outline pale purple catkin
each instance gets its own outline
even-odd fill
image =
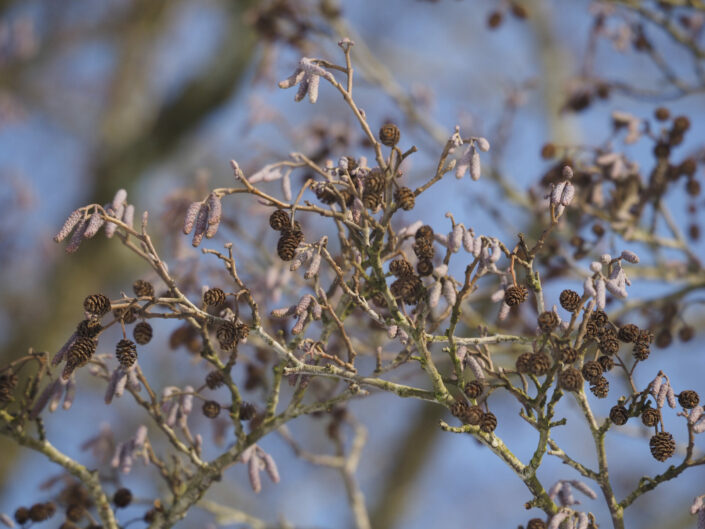
[[[74,377],[71,377],[68,381],[66,385],[62,406],[64,410],[69,410],[71,407],[75,398],[76,390],[76,385]]]
[[[308,94],[310,103],[314,104],[317,100],[319,91],[320,77],[317,75],[313,75],[309,77],[308,90]]]
[[[321,257],[320,253],[316,253],[311,260],[311,262],[307,270],[304,275],[304,279],[310,279],[317,275],[319,271],[321,263]]]
[[[184,389],[184,394],[181,395],[180,400],[180,409],[181,415],[185,417],[189,415],[193,409],[194,389],[192,386],[188,385]]]
[[[88,225],[88,221],[85,219],[81,219],[72,236],[68,244],[64,250],[68,253],[73,253],[78,250],[79,247],[84,238],[84,235]]]
[[[295,94],[294,101],[299,102],[304,99],[308,91],[309,85],[309,77],[305,77],[299,84],[298,92]]]
[[[482,137],[476,137],[475,141],[478,147],[481,151],[485,152],[489,151],[490,147],[490,143],[489,142],[486,138]]]
[[[302,315],[306,311],[313,300],[313,298],[309,293],[300,299],[296,307],[295,314]]]
[[[703,406],[696,406],[696,407],[692,409],[689,415],[688,419],[691,424],[693,424],[698,421],[703,414],[704,409]]]
[[[466,346],[462,345],[456,349],[456,356],[461,366],[465,364],[465,360],[468,354],[468,350]]]
[[[74,332],[68,340],[54,356],[52,360],[52,366],[55,366],[62,362],[68,351],[72,345],[73,345],[77,338],[77,334]]]
[[[259,493],[261,490],[260,467],[260,460],[258,456],[254,453],[252,453],[249,459],[248,464],[248,474],[252,490],[256,493]]]
[[[277,466],[273,458],[268,454],[262,451],[261,456],[264,466],[265,470],[274,484],[280,482],[280,478]]]
[[[606,288],[605,281],[601,278],[596,281],[596,293],[595,297],[597,308],[600,310],[604,310],[606,303]]]
[[[702,510],[705,506],[704,501],[705,495],[701,495],[701,496],[696,497],[691,505],[690,510],[691,515],[693,515]]]
[[[119,398],[122,396],[126,387],[128,378],[126,373],[120,368],[121,375],[117,381],[114,393],[114,397]]]
[[[610,293],[616,297],[621,298],[627,298],[628,294],[625,287],[616,279],[610,279],[605,282],[606,288]]]
[[[662,375],[658,374],[656,378],[654,378],[650,384],[650,393],[654,399],[658,399],[663,380]]]
[[[320,320],[322,316],[322,308],[320,304],[314,298],[310,310],[311,314],[315,320]]]
[[[104,231],[106,237],[111,238],[113,237],[118,227],[116,223],[107,220]],[[118,219],[122,219],[124,211],[124,205],[120,205],[118,209],[115,209],[111,207],[105,211],[113,218]]]
[[[393,325],[388,326],[387,329],[387,334],[388,338],[392,339],[395,338],[399,330],[397,325],[391,324]]]
[[[633,264],[638,264],[639,262],[639,257],[633,252],[629,250],[624,250],[621,254],[621,258]]]
[[[292,87],[299,83],[304,77],[306,73],[301,67],[297,67],[291,76],[284,80],[279,82],[278,85],[280,88],[285,89]]]
[[[282,318],[296,314],[297,306],[293,304],[291,307],[285,308],[276,309],[272,310],[270,314],[273,318],[278,318],[276,319]]]
[[[289,170],[282,176],[281,183],[282,193],[286,201],[291,201],[293,197],[292,193],[291,180],[291,171]]]
[[[29,417],[30,421],[36,419],[41,413],[46,406],[53,394],[57,384],[58,384],[58,380],[57,380],[46,386],[36,401],[30,412]]]
[[[561,192],[560,204],[564,206],[569,206],[572,201],[574,197],[575,191],[574,187],[569,181],[565,186],[562,193]]]
[[[10,528],[14,528],[15,527],[15,523],[14,522],[9,516],[4,513],[0,513],[0,523]]]
[[[135,209],[134,205],[131,204],[126,206],[122,218],[124,224],[133,229]]]
[[[289,268],[290,271],[295,271],[299,268],[310,259],[313,253],[312,249],[308,249],[304,250],[299,250],[296,254]]]
[[[429,306],[434,309],[439,303],[442,291],[442,285],[440,281],[436,281],[430,288],[429,297]]]
[[[206,204],[201,204],[195,223],[194,233],[192,241],[192,246],[197,247],[199,246],[205,234],[206,230],[208,226],[208,208]]]
[[[701,418],[693,427],[693,432],[699,434],[699,433],[703,433],[705,430],[705,418]]]
[[[558,481],[549,489],[548,494],[549,498],[553,500],[557,495],[563,487],[564,482],[562,481]]]
[[[104,224],[104,220],[98,211],[95,211],[91,216],[89,220],[88,225],[84,233],[84,238],[91,238],[96,235],[99,230]]]
[[[308,313],[304,313],[299,315],[296,323],[292,329],[292,334],[296,335],[301,333],[303,330],[305,324],[308,319]]]
[[[596,273],[600,273],[602,269],[602,263],[599,261],[592,261],[589,267],[592,272]]]
[[[587,514],[583,512],[579,512],[578,518],[577,529],[588,529],[589,525],[589,518]]]
[[[471,369],[477,380],[485,380],[485,375],[482,367],[475,357],[471,355],[466,355],[465,361],[469,368]]]
[[[597,495],[588,485],[581,481],[577,480],[571,480],[570,482],[573,487],[592,499],[597,499]]]
[[[677,403],[673,388],[672,388],[669,383],[667,393],[667,399],[668,403],[671,408],[676,408]]]
[[[667,381],[666,383],[662,385],[659,391],[658,395],[656,399],[657,406],[659,409],[663,407],[665,403],[667,394],[669,389],[670,385]]]
[[[463,236],[465,231],[463,224],[456,224],[451,232],[448,237],[448,246],[449,250],[453,253],[457,253],[462,245]]]
[[[562,506],[568,507],[577,503],[573,494],[571,486],[569,482],[564,482],[563,486],[559,492],[558,496]]]
[[[591,297],[595,297],[597,293],[594,287],[592,278],[587,278],[584,283],[583,288],[584,286],[584,295],[590,296]]]
[[[479,257],[482,251],[482,238],[479,236],[475,237],[475,238],[473,242],[473,248],[472,253],[475,258]]]
[[[563,181],[553,185],[550,198],[552,206],[558,206],[561,202],[561,198],[565,187],[567,182]]]
[[[136,431],[135,435],[133,438],[133,443],[136,450],[142,448],[147,438],[148,428],[144,425],[140,425]]]
[[[472,253],[473,251],[474,238],[473,234],[471,230],[466,230],[463,235],[463,244],[464,248],[468,253]]]
[[[79,208],[71,213],[60,230],[54,237],[54,241],[58,243],[62,241],[70,234],[73,229],[82,218],[82,213]]]
[[[560,511],[552,517],[548,527],[548,529],[559,529],[560,524],[568,517],[568,513],[564,511]]]
[[[471,178],[475,181],[479,180],[481,176],[481,165],[479,153],[472,147],[472,151],[470,163],[470,174]]]
[[[214,193],[210,193],[207,200],[207,206],[208,210],[207,217],[207,221],[208,227],[206,233],[206,238],[212,238],[216,233],[221,221],[222,213],[222,203],[220,197]]]
[[[128,387],[137,392],[141,391],[141,384],[138,378],[136,370],[133,365],[133,367],[127,370],[127,375],[128,375],[127,379],[127,383]]]
[[[506,319],[510,312],[511,307],[507,304],[508,303],[503,302],[498,315],[498,319],[499,321],[503,321]]]
[[[506,289],[502,288],[493,293],[491,296],[491,301],[496,303],[503,300],[505,296],[505,290]]]
[[[183,229],[183,234],[187,235],[191,232],[194,226],[197,217],[201,208],[202,202],[194,202],[190,204],[187,210],[185,217]]]
[[[51,398],[48,404],[48,409],[51,414],[59,407],[64,392],[64,388],[67,381],[60,377],[54,384],[54,389],[52,393]]]
[[[125,201],[127,197],[127,191],[124,189],[119,189],[115,194],[112,201],[111,206],[114,211],[119,211],[121,207],[124,207]]]
[[[456,292],[455,287],[451,281],[445,280],[442,287],[442,294],[446,300],[449,306],[454,306],[456,302],[457,297],[456,296]]]

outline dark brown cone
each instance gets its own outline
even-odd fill
[[[578,356],[578,351],[571,347],[565,347],[560,350],[559,357],[561,362],[565,364],[572,364],[577,360]]]
[[[249,335],[249,327],[246,323],[239,322],[235,324],[235,338],[238,343],[246,340]]]
[[[29,509],[25,507],[19,507],[14,514],[14,518],[17,523],[21,525],[27,522],[30,518]]]
[[[546,374],[550,368],[551,364],[550,358],[547,354],[543,353],[532,353],[530,361],[530,373],[537,376],[541,376]]]
[[[598,361],[601,366],[604,373],[606,373],[610,371],[614,366],[614,362],[611,357],[607,356],[600,356],[597,361]]]
[[[467,397],[471,399],[475,399],[482,395],[484,388],[483,383],[477,380],[474,380],[465,385],[465,393]]]
[[[584,363],[581,372],[583,377],[592,383],[594,383],[595,379],[602,376],[603,371],[602,367],[600,363],[596,361],[588,361]]]
[[[410,188],[406,187],[399,187],[395,192],[394,196],[395,200],[403,210],[407,211],[413,209],[415,202],[415,197],[413,192]]]
[[[210,389],[214,390],[224,385],[225,381],[225,377],[221,371],[215,370],[208,373],[205,380],[206,386]]]
[[[133,291],[137,297],[153,297],[155,293],[154,286],[149,282],[141,279],[137,279],[133,284]]]
[[[561,292],[559,300],[562,307],[569,312],[573,312],[578,309],[581,299],[580,295],[576,292],[572,290],[566,289]]]
[[[552,311],[545,311],[539,315],[538,320],[538,325],[542,332],[549,333],[555,329],[559,322],[557,315]]]
[[[418,238],[412,247],[415,254],[419,259],[433,259],[435,253],[435,249],[431,240],[424,238]]]
[[[646,360],[649,356],[650,352],[650,349],[648,345],[640,343],[637,343],[633,349],[633,355],[637,360],[642,361]]]
[[[528,294],[528,289],[522,285],[517,286],[509,286],[505,291],[504,302],[509,306],[515,306],[527,300]]]
[[[619,342],[615,337],[611,336],[606,337],[601,339],[599,347],[602,352],[606,355],[613,355],[618,352],[620,347]]]
[[[479,425],[482,420],[484,413],[480,406],[475,405],[471,406],[466,410],[464,418],[467,423],[474,426]]]
[[[231,348],[234,344],[236,339],[237,333],[235,325],[232,322],[226,321],[221,323],[216,331],[216,336],[222,349],[227,350]]]
[[[616,425],[625,425],[629,418],[629,414],[627,408],[622,405],[616,405],[611,408],[609,416],[610,420]]]
[[[116,346],[116,357],[123,369],[127,370],[135,363],[137,359],[136,344],[130,340],[126,339],[121,339]]]
[[[559,374],[558,383],[561,388],[567,391],[578,391],[582,387],[583,379],[579,370],[573,367],[568,367]]]
[[[380,197],[384,190],[385,186],[385,179],[384,174],[380,168],[376,167],[371,169],[364,181],[364,187],[363,196],[368,195],[372,196],[372,195]]]
[[[66,518],[71,522],[76,522],[80,521],[83,517],[85,513],[85,506],[78,504],[73,504],[68,506],[65,512]]]
[[[671,434],[667,432],[659,432],[651,437],[649,445],[653,457],[657,460],[662,462],[671,457],[675,451],[676,445]]]
[[[140,345],[145,345],[151,341],[153,335],[153,331],[152,327],[149,323],[145,322],[140,322],[135,325],[133,332],[133,337],[136,343]]]
[[[657,334],[655,340],[655,344],[660,348],[665,348],[670,346],[673,340],[671,331],[667,328],[664,328]]]
[[[29,510],[29,518],[34,522],[41,522],[46,520],[50,518],[55,512],[55,507],[53,503],[47,502],[49,503],[37,503],[31,506]]]
[[[497,419],[495,415],[491,412],[483,413],[480,423],[480,428],[483,432],[487,433],[491,433],[496,429],[497,423]]]
[[[683,342],[688,342],[692,340],[695,334],[694,328],[689,325],[685,325],[681,327],[678,333],[679,339]]]
[[[67,379],[76,369],[85,365],[95,352],[97,347],[97,342],[95,339],[79,337],[69,349],[67,356],[66,364],[62,376]]]
[[[102,326],[99,321],[92,319],[85,319],[80,322],[77,327],[76,332],[79,337],[94,338],[101,332]]]
[[[451,406],[450,409],[452,415],[462,420],[464,418],[469,406],[464,400],[455,400]]]
[[[648,407],[643,410],[641,414],[641,418],[642,422],[645,426],[650,427],[656,426],[659,422],[661,417],[660,411],[655,408]]]
[[[86,297],[83,304],[85,311],[95,317],[101,317],[108,313],[111,309],[111,304],[109,298],[102,294],[93,294]]]
[[[241,402],[239,409],[239,418],[244,421],[248,421],[255,417],[256,413],[256,407],[252,404],[248,402]]]
[[[542,519],[538,518],[532,518],[527,524],[527,529],[546,529],[546,524]]]
[[[280,231],[290,226],[291,223],[289,215],[285,210],[277,209],[270,215],[269,222],[271,228],[277,231]]]
[[[398,143],[400,139],[400,130],[395,124],[391,123],[385,123],[380,129],[379,134],[379,138],[382,144],[389,147],[392,147]]]
[[[132,492],[128,489],[123,487],[116,491],[113,497],[113,502],[117,508],[122,508],[127,507],[131,503],[133,496]]]
[[[416,269],[419,276],[423,277],[430,276],[434,269],[433,262],[428,259],[418,260]]]
[[[586,330],[585,334],[587,338],[594,339],[596,338],[600,330],[596,323],[592,321],[588,321],[585,328]]]
[[[215,401],[210,400],[203,403],[202,412],[204,416],[210,419],[214,419],[219,415],[221,408],[220,404]]]
[[[609,382],[604,376],[600,376],[591,382],[590,390],[596,397],[601,398],[606,398],[608,394],[609,390]]]
[[[680,393],[678,397],[678,401],[681,406],[686,409],[691,409],[697,406],[699,402],[699,396],[696,391],[690,390],[685,390]]]
[[[423,225],[416,231],[414,236],[416,240],[423,238],[432,241],[434,236],[434,232],[432,228],[428,225]]]
[[[394,296],[402,299],[407,304],[411,305],[417,303],[421,296],[423,290],[423,286],[419,277],[414,275],[410,275],[398,279],[390,285],[390,290]]]
[[[402,277],[413,274],[413,267],[405,258],[401,257],[391,261],[389,268],[390,272],[397,278]]]
[[[635,342],[639,335],[639,329],[636,325],[632,324],[624,324],[619,330],[617,337],[622,341],[627,343],[631,343]]]
[[[590,321],[592,321],[599,327],[604,326],[608,321],[608,316],[603,310],[597,310],[592,313],[590,317]]]
[[[290,261],[295,257],[296,250],[303,239],[303,232],[295,229],[284,229],[281,233],[277,246],[277,252],[280,258],[284,261]]]
[[[215,307],[222,305],[226,300],[226,296],[223,290],[219,288],[215,287],[207,290],[203,295],[203,301],[205,305]]]
[[[533,353],[527,352],[520,354],[516,361],[516,368],[519,373],[529,373],[531,369],[531,362]]]
[[[130,324],[134,323],[137,319],[138,312],[136,307],[131,306],[129,307],[121,308],[113,310],[113,314],[116,319],[121,321],[126,324]]]

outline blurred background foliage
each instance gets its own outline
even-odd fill
[[[519,2],[376,0],[102,0],[0,0],[0,264],[0,359],[3,363],[31,348],[53,351],[59,348],[80,316],[80,301],[93,290],[117,295],[145,272],[144,266],[118,245],[97,237],[69,257],[50,239],[67,214],[81,204],[108,202],[117,188],[126,188],[139,210],[149,209],[153,228],[166,221],[157,239],[173,259],[194,256],[179,234],[173,207],[181,188],[196,188],[199,199],[206,189],[233,182],[227,160],[235,158],[250,172],[297,149],[320,161],[346,154],[371,156],[338,96],[323,86],[318,105],[292,103],[292,94],[275,89],[302,55],[339,59],[335,43],[344,35],[356,40],[357,98],[374,127],[389,119],[399,122],[405,142],[420,147],[406,169],[410,182],[424,182],[454,125],[492,141],[491,178],[474,186],[448,178],[421,199],[408,220],[422,219],[440,228],[447,210],[477,231],[502,238],[540,229],[520,205],[536,198],[527,192],[552,164],[539,156],[543,143],[594,144],[610,136],[612,111],[623,110],[648,119],[658,104],[691,117],[692,131],[678,152],[703,159],[703,58],[673,37],[670,27],[698,42],[704,16],[702,6],[668,7],[669,2],[528,0]],[[525,519],[521,504],[529,498],[508,470],[475,443],[459,436],[438,435],[439,409],[382,395],[354,404],[355,412],[371,431],[359,473],[375,527],[515,527]],[[350,524],[340,484],[324,469],[312,468],[294,458],[288,447],[275,441],[271,447],[282,467],[282,483],[255,497],[244,485],[243,469],[237,469],[213,495],[275,522],[280,512],[299,527],[342,527]],[[693,494],[705,492],[705,469],[700,468],[638,501],[627,517],[629,527],[694,527],[686,509]],[[11,512],[55,471],[23,452],[0,439],[0,511]],[[658,355],[673,378],[702,391],[702,312],[696,305],[681,316],[699,332],[687,345],[675,342]],[[79,445],[108,414],[97,388],[86,387],[79,407],[80,421],[54,417],[48,424],[65,446]],[[613,475],[621,492],[656,467],[639,454],[645,442],[637,432],[612,439]],[[255,237],[259,229],[244,202],[232,201],[232,233]],[[680,226],[691,223],[684,189],[668,196]],[[168,354],[155,346],[155,377],[176,375]],[[655,280],[634,290],[637,297],[653,298],[669,288]],[[315,423],[299,430],[313,449],[325,450]],[[179,526],[200,528],[211,518],[196,511]],[[589,459],[585,437],[578,431],[565,438]],[[630,155],[649,164],[650,146],[628,146]],[[127,431],[140,422],[125,410],[109,410],[123,419]],[[550,460],[543,471],[563,478],[561,465]],[[705,257],[702,242],[692,240],[694,252]],[[599,17],[606,19],[604,32],[595,37]],[[520,443],[524,426],[511,435]],[[517,413],[507,400],[503,412]]]

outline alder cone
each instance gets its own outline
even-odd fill
[[[560,373],[558,380],[559,386],[563,389],[567,391],[577,391],[581,388],[583,383],[583,379],[581,374],[579,370],[573,367],[568,367]]]
[[[547,373],[550,368],[551,364],[550,358],[547,354],[543,353],[532,353],[530,360],[530,373],[537,376],[541,376]]]
[[[475,399],[479,397],[483,393],[484,389],[483,383],[477,380],[474,380],[465,385],[465,393],[467,397],[471,399]]]
[[[538,320],[538,325],[542,332],[549,333],[558,326],[559,322],[558,317],[553,311],[545,311],[539,315]]]
[[[605,373],[610,371],[614,366],[614,362],[611,357],[607,356],[600,356],[597,361],[598,361],[602,368]]]
[[[208,290],[204,293],[203,298],[204,303],[208,306],[216,307],[222,305],[226,301],[226,296],[223,290],[219,288],[215,287]]]
[[[611,408],[609,415],[611,421],[616,425],[624,425],[628,421],[629,415],[628,411],[626,407],[622,405],[616,405]]]
[[[204,416],[210,419],[215,419],[219,415],[221,408],[220,404],[215,401],[210,400],[203,403],[202,412]]]
[[[290,261],[294,258],[296,250],[303,239],[303,232],[295,229],[285,229],[287,230],[282,230],[280,238],[277,245],[277,252],[280,258],[284,261]]]
[[[566,310],[570,312],[577,310],[580,304],[581,298],[579,294],[572,290],[566,289],[561,292],[559,299],[561,306]]]
[[[85,311],[95,317],[101,317],[108,313],[111,309],[111,304],[109,298],[102,294],[93,294],[86,297],[83,304]]]
[[[270,215],[269,222],[271,228],[277,231],[281,231],[286,228],[290,226],[290,219],[289,215],[285,210],[277,209]]]
[[[406,187],[401,187],[396,190],[394,196],[395,200],[400,206],[403,210],[407,211],[413,209],[415,202],[415,197],[413,192],[410,188]]]
[[[401,277],[413,274],[413,267],[405,258],[401,257],[393,260],[390,264],[389,269],[392,274],[396,277]]]
[[[400,138],[400,130],[395,124],[391,123],[385,123],[380,129],[379,134],[379,138],[382,144],[389,147],[393,147],[399,142]]]
[[[434,232],[430,225],[423,225],[416,231],[414,236],[416,240],[423,238],[428,240],[432,241],[434,236]]]
[[[206,386],[210,389],[214,390],[224,385],[225,383],[225,377],[223,373],[219,370],[215,370],[208,373],[205,380]]]
[[[603,371],[602,367],[600,363],[596,361],[587,361],[583,366],[581,372],[583,377],[588,381],[592,382],[596,379],[602,375]]]
[[[675,453],[676,444],[671,434],[667,432],[659,432],[652,436],[649,443],[652,456],[657,460],[662,462],[671,457]]]
[[[424,238],[418,238],[412,247],[415,254],[419,259],[426,259],[430,260],[433,259],[435,253],[435,249],[431,240]]]
[[[433,272],[434,268],[433,263],[430,259],[423,259],[418,261],[416,269],[419,275],[420,276],[425,277],[430,276]]]
[[[79,323],[77,327],[76,332],[79,337],[91,338],[95,338],[102,330],[102,326],[99,321],[92,319],[84,319]]]
[[[149,323],[145,322],[140,322],[135,325],[133,332],[133,337],[136,343],[140,345],[144,345],[148,344],[151,340],[153,335],[153,331],[152,327]]]
[[[697,406],[699,402],[699,396],[696,391],[690,390],[685,390],[680,393],[678,397],[678,401],[681,406],[686,409],[691,409]]]
[[[480,423],[480,428],[483,432],[487,433],[491,433],[496,429],[497,423],[497,419],[495,415],[491,412],[483,413]]]
[[[572,364],[577,360],[578,356],[578,351],[571,347],[566,347],[561,349],[559,355],[561,363],[562,362],[565,364]]]
[[[591,384],[590,390],[596,397],[601,398],[605,398],[608,396],[609,388],[609,382],[603,375],[590,382]]]
[[[127,507],[131,503],[133,496],[132,492],[128,489],[123,487],[116,491],[113,497],[113,502],[117,508],[122,508]]]
[[[519,373],[528,373],[531,369],[531,362],[533,354],[534,353],[528,352],[520,354],[516,361],[516,368]]]
[[[466,410],[464,418],[467,423],[474,426],[479,425],[482,419],[485,414],[480,406],[475,405],[471,406]]]
[[[642,411],[641,418],[642,422],[645,426],[650,427],[656,426],[659,422],[661,417],[660,411],[654,408],[648,407]]]
[[[515,306],[527,300],[528,294],[528,289],[522,285],[517,286],[511,286],[506,289],[504,299],[505,303],[510,307]]]
[[[527,529],[546,529],[546,524],[542,519],[538,518],[532,518],[527,524]]]
[[[153,297],[155,292],[153,285],[149,282],[141,279],[137,279],[133,284],[133,291],[137,297]]]
[[[133,341],[126,339],[121,339],[116,346],[116,357],[123,369],[129,369],[136,362],[137,358],[136,345]]]
[[[618,332],[617,337],[622,341],[628,343],[632,343],[636,341],[639,335],[639,329],[636,325],[632,324],[626,324],[621,326]]]

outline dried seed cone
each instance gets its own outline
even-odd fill
[[[416,269],[420,277],[426,277],[431,275],[434,269],[432,261],[429,259],[422,259],[417,262]]]
[[[616,354],[619,350],[620,345],[618,339],[613,336],[607,336],[600,339],[599,349],[606,355],[612,355]]]
[[[416,240],[423,238],[429,240],[433,240],[434,234],[433,229],[428,225],[423,225],[416,231],[414,236]]]
[[[239,418],[244,421],[248,421],[254,418],[256,414],[256,407],[252,404],[248,402],[243,401],[239,407]]]
[[[86,364],[95,352],[97,347],[97,341],[91,338],[79,337],[70,348],[67,354],[67,361],[63,373],[63,377],[67,378],[78,368]]]
[[[137,279],[133,284],[133,291],[137,297],[153,297],[155,292],[153,285],[149,282],[141,279]]]
[[[462,420],[463,420],[469,407],[466,401],[460,400],[455,400],[451,406],[450,411],[452,415]]]
[[[432,240],[424,238],[418,238],[415,242],[412,248],[416,256],[420,259],[432,259],[435,253],[435,249],[433,245]]]
[[[678,397],[678,401],[681,406],[686,409],[691,409],[697,406],[699,402],[699,396],[696,391],[690,390],[685,390],[680,393]]]
[[[205,380],[206,386],[210,389],[214,390],[224,385],[225,381],[225,377],[221,371],[215,370],[208,373]]]
[[[226,321],[221,323],[216,332],[216,337],[218,340],[221,348],[226,350],[231,348],[236,340],[237,332],[235,325],[232,322]]]
[[[113,502],[116,507],[121,508],[127,507],[131,503],[133,496],[132,492],[128,489],[123,487],[116,491],[113,497]]]
[[[37,503],[31,506],[29,510],[29,518],[34,522],[41,522],[46,520],[50,518],[55,512],[55,506],[50,502],[48,503]]]
[[[144,345],[148,344],[151,340],[153,336],[153,331],[152,327],[149,323],[145,322],[140,322],[135,325],[133,332],[133,337],[136,343],[140,345]]]
[[[136,345],[133,341],[126,339],[121,339],[116,346],[116,357],[123,369],[128,369],[134,365],[137,359]]]
[[[284,229],[289,227],[291,223],[289,215],[285,210],[277,209],[270,215],[269,219],[269,223],[271,228],[277,231],[281,231]]]
[[[28,521],[30,517],[29,513],[29,509],[25,507],[19,507],[14,514],[14,519],[18,524],[22,525]]]
[[[589,320],[586,325],[585,329],[587,329],[585,333],[587,338],[591,339],[595,339],[596,338],[598,334],[600,329],[594,321]]]
[[[584,378],[594,384],[594,380],[601,376],[603,372],[602,366],[599,362],[595,361],[587,361],[583,366],[581,372]]]
[[[605,398],[608,396],[609,388],[609,382],[603,375],[590,382],[592,383],[590,390],[596,397],[601,398]]]
[[[220,404],[215,401],[210,400],[203,403],[202,412],[204,416],[210,419],[215,419],[219,415],[221,408]]]
[[[375,195],[379,196],[384,190],[385,186],[385,179],[384,174],[380,168],[375,167],[368,173],[364,180],[364,190],[363,195]]]
[[[392,147],[398,143],[400,139],[400,130],[395,124],[391,123],[385,123],[380,129],[379,134],[379,138],[382,144],[389,147]]]
[[[519,373],[529,373],[531,369],[531,364],[533,353],[528,352],[520,354],[516,361],[516,368]]]
[[[465,393],[467,397],[471,399],[475,399],[482,395],[484,388],[483,383],[477,380],[474,380],[465,385]]]
[[[419,277],[414,275],[410,275],[399,278],[390,285],[390,291],[395,297],[400,298],[407,304],[411,305],[417,303],[421,296],[423,290],[423,286]]]
[[[11,372],[6,372],[0,376],[0,402],[8,402],[12,400],[12,394],[18,383],[18,378],[16,374]]]
[[[558,383],[561,388],[567,391],[578,391],[582,387],[583,379],[579,370],[573,367],[568,367],[559,374]]]
[[[614,366],[614,362],[611,357],[607,356],[601,356],[597,359],[602,368],[604,373],[606,373],[610,371]]]
[[[277,246],[277,252],[280,258],[284,261],[290,261],[294,258],[296,250],[303,239],[303,232],[296,229],[284,229],[281,233]]]
[[[629,415],[628,411],[626,407],[622,405],[616,405],[611,408],[609,415],[610,420],[616,425],[624,425],[628,421]]]
[[[671,434],[667,432],[659,432],[652,436],[649,443],[652,456],[657,460],[662,462],[671,457],[675,451],[676,445]]]
[[[517,286],[511,286],[506,289],[504,299],[505,303],[510,306],[515,306],[527,300],[528,294],[528,289],[522,285]]]
[[[121,320],[124,324],[130,324],[135,322],[137,318],[137,311],[135,307],[127,307],[113,310],[113,314],[117,320]]]
[[[650,347],[647,345],[641,343],[637,343],[633,349],[633,354],[634,358],[640,361],[644,361],[649,357],[650,353]]]
[[[559,299],[561,306],[566,310],[570,312],[577,310],[580,304],[581,298],[579,294],[572,290],[566,289],[561,292]]]
[[[405,258],[401,257],[393,260],[390,264],[389,269],[392,274],[396,277],[402,277],[413,274],[413,267]]]
[[[108,313],[111,309],[111,304],[109,298],[102,294],[93,294],[86,297],[83,304],[85,311],[95,317],[101,317]]]
[[[237,342],[241,342],[244,340],[246,340],[249,335],[249,328],[247,324],[241,323],[237,323],[235,326],[235,338]]]
[[[632,343],[636,341],[639,335],[639,329],[636,325],[632,324],[626,324],[621,326],[618,332],[617,337],[622,341],[628,343]]]
[[[531,374],[538,376],[545,375],[548,371],[550,369],[551,363],[550,359],[548,355],[544,353],[532,353],[530,360],[530,370]]]
[[[546,529],[546,524],[542,519],[538,518],[532,518],[527,524],[527,529]]]
[[[483,413],[480,423],[480,428],[483,432],[487,433],[491,433],[496,429],[497,423],[497,419],[495,415],[491,412]]]
[[[85,319],[80,322],[77,327],[76,332],[79,337],[94,338],[100,333],[102,329],[102,325],[97,320],[91,319]]]
[[[562,363],[567,364],[572,364],[577,360],[578,356],[578,351],[571,347],[566,347],[561,349],[559,353],[559,358]]]
[[[205,305],[215,307],[219,306],[225,303],[226,297],[225,292],[221,289],[216,287],[208,290],[204,293],[203,298]]]
[[[652,427],[657,425],[660,420],[661,415],[659,410],[655,408],[648,407],[643,410],[641,415],[641,419],[643,424],[648,427]]]
[[[599,327],[604,326],[608,321],[608,316],[604,311],[600,310],[596,310],[596,311],[592,313],[590,317],[590,321],[592,321]]]
[[[72,504],[67,507],[65,512],[67,520],[71,522],[76,522],[80,521],[83,517],[85,513],[85,506],[78,504]]]
[[[539,315],[538,320],[538,325],[542,332],[549,333],[558,326],[559,321],[557,315],[552,311],[545,311]]]
[[[396,190],[394,196],[395,200],[400,206],[403,210],[407,211],[413,209],[415,202],[415,197],[413,192],[410,188],[406,187],[401,187]]]
[[[467,423],[475,426],[480,424],[484,415],[485,415],[481,407],[476,405],[471,406],[466,410],[464,418]]]

